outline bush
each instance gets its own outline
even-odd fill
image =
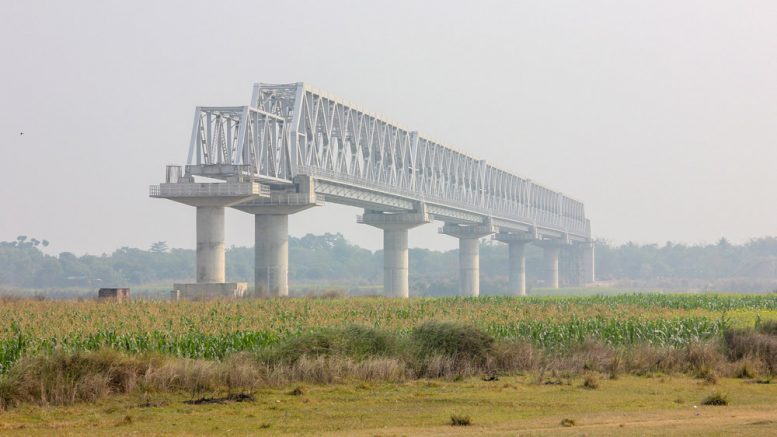
[[[329,329],[312,332],[288,338],[269,350],[259,354],[260,358],[268,362],[294,364],[303,356],[310,358],[322,356],[337,356],[348,357],[360,360],[371,358],[392,356],[396,354],[398,349],[396,337],[384,331],[373,328],[358,326],[351,326],[341,329]]]
[[[491,336],[474,326],[448,322],[438,322],[432,321],[425,323],[414,329],[410,339],[415,353],[418,358],[426,358],[436,356],[441,356],[470,361],[483,365],[493,350],[494,340]]]
[[[147,356],[127,356],[111,350],[81,353],[68,353],[57,349],[51,354],[22,359],[4,376],[4,380],[0,385],[0,401],[6,408],[17,401],[33,402],[43,405],[68,405],[78,401],[93,401],[112,393],[127,393],[134,389],[138,381],[157,360]]]
[[[343,348],[337,344],[340,340],[334,330],[327,330],[308,333],[286,339],[273,348],[268,351],[269,355],[265,357],[269,361],[274,362],[292,364],[297,362],[300,358],[304,356],[311,358],[332,355]]]
[[[459,415],[455,414],[451,415],[451,420],[450,422],[451,426],[467,426],[471,425],[471,420],[469,416]]]
[[[590,374],[590,373],[586,375],[585,376],[583,380],[582,387],[591,390],[600,388],[599,387],[599,378],[594,374]]]
[[[380,357],[387,357],[396,355],[398,349],[397,338],[395,334],[391,334],[385,331],[373,328],[353,325],[343,329],[341,333],[341,337],[344,343],[344,352],[347,356],[358,359],[362,359]]]
[[[758,327],[758,331],[764,334],[777,336],[777,321],[773,320],[762,322]]]
[[[724,342],[726,347],[726,351],[730,358],[734,360],[757,358],[765,365],[767,371],[772,375],[777,374],[777,335],[767,334],[750,329],[745,330],[727,330],[724,334]],[[761,325],[761,329],[768,324]]]
[[[701,404],[709,406],[724,406],[728,405],[727,396],[718,392],[714,392],[702,400]]]

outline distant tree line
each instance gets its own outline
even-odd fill
[[[195,251],[188,249],[170,249],[164,241],[155,243],[147,250],[123,247],[110,254],[77,256],[69,252],[63,252],[56,256],[44,254],[42,248],[48,246],[47,240],[19,236],[16,240],[0,242],[0,285],[25,288],[81,287],[133,285],[165,281],[190,281],[194,279]],[[629,243],[617,246],[599,240],[596,245],[596,263],[597,279],[613,281],[625,280],[648,284],[669,283],[680,280],[695,284],[734,278],[745,278],[751,280],[777,280],[777,237],[763,237],[736,246],[723,239],[713,244],[693,245],[667,243],[663,245]],[[358,285],[380,284],[382,273],[382,252],[367,250],[349,242],[340,234],[323,234],[289,238],[290,280],[306,283],[340,283]],[[424,249],[410,249],[410,286],[420,294],[449,294],[457,289],[457,250],[443,252]],[[486,293],[506,291],[508,250],[505,245],[484,239],[481,246],[481,287]],[[253,282],[253,247],[232,247],[227,250],[227,278],[233,281]],[[542,250],[529,244],[527,248],[527,278],[531,286],[542,286]],[[562,282],[571,283],[572,254],[562,252],[561,262]]]

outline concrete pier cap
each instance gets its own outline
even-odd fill
[[[234,205],[233,208],[254,215],[255,249],[255,273],[254,288],[256,297],[279,297],[288,296],[288,216],[324,204],[323,196],[315,194],[315,182],[310,176],[300,175],[295,177],[293,186],[279,186],[271,187],[270,197],[253,199],[249,201]]]
[[[247,181],[237,176],[228,178],[227,182],[195,182],[193,177],[189,175],[181,177],[179,171],[175,172],[175,165],[167,168],[166,182],[150,187],[150,197],[163,198],[196,207],[196,238],[197,242],[196,257],[196,284],[225,284],[224,208],[248,200],[268,196],[267,187],[252,181]]]
[[[439,229],[439,233],[455,237],[459,239],[459,295],[464,296],[475,297],[479,296],[479,286],[480,282],[479,265],[479,239],[488,235],[493,234],[498,231],[496,227],[491,224],[489,219],[482,224],[472,225],[464,225],[447,223]]]
[[[408,233],[409,229],[431,222],[432,218],[428,212],[425,204],[420,203],[416,205],[414,212],[398,212],[366,211],[363,215],[357,216],[357,223],[365,224],[382,229],[384,233],[384,294],[387,296],[409,298],[409,274]]]

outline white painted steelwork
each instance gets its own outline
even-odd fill
[[[434,217],[451,223],[476,224],[489,221],[504,231],[531,231],[541,237],[580,241],[590,241],[590,225],[581,202],[435,141],[349,103],[301,83],[275,85],[256,84],[250,106],[235,107],[200,107],[196,108],[186,174],[223,178],[239,176],[272,185],[291,185],[296,175],[308,175],[316,180],[316,192],[326,196],[327,201],[385,211],[408,211],[421,201]]]

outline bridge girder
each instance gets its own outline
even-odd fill
[[[325,195],[327,201],[382,211],[409,211],[419,202],[426,204],[435,218],[453,223],[470,224],[491,220],[497,227],[516,233],[534,229],[539,237],[577,241],[590,241],[590,225],[581,202],[435,141],[347,102],[301,83],[275,85],[256,84],[250,106],[226,107],[197,107],[195,114],[187,168],[187,174],[227,179],[236,175],[274,186],[291,185],[296,175],[306,175],[316,180],[316,192]]]

